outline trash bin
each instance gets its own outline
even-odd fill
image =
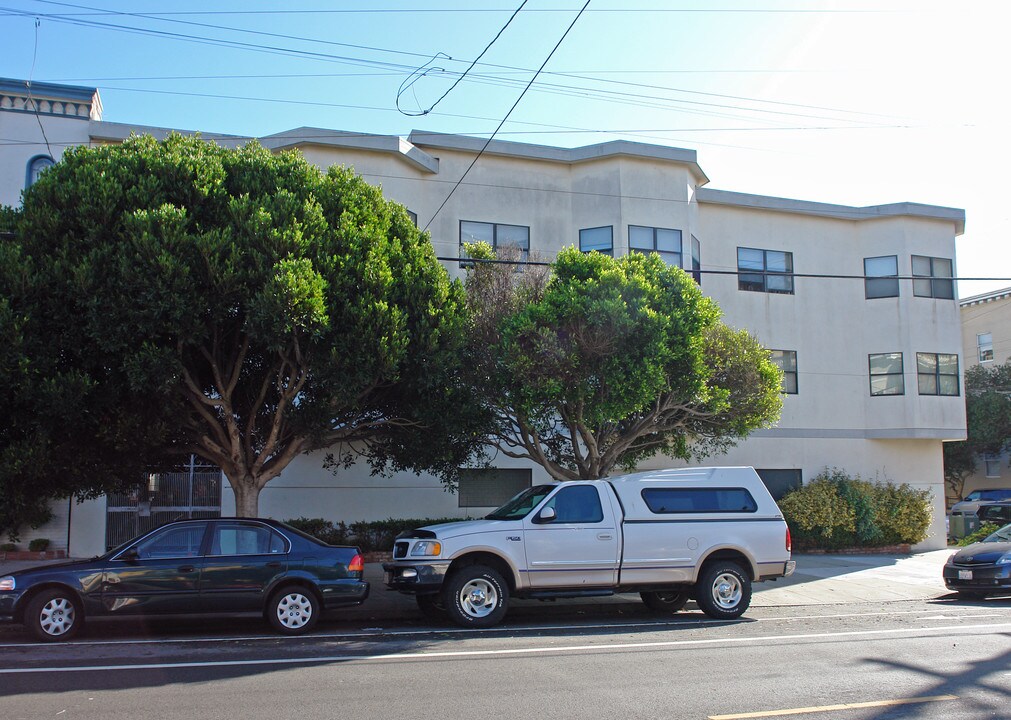
[[[959,513],[952,513],[949,519],[949,535],[955,539],[960,539],[972,533],[980,527],[980,523],[979,519],[975,514],[971,515],[967,515]]]

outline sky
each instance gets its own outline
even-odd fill
[[[586,0],[287,0],[194,2],[190,0],[0,0],[0,76],[98,87],[107,121],[257,137],[303,126],[405,136],[413,129],[473,135],[503,139],[569,147],[621,139],[693,149],[715,189],[859,206],[908,201],[965,209],[967,230],[956,242],[960,297],[1011,287],[1011,201],[1002,176],[1010,166],[1004,73],[1011,68],[1010,3],[1005,0],[849,0],[592,0],[581,13]]]

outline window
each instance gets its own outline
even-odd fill
[[[545,504],[544,508],[553,507],[556,514],[553,523],[600,523],[603,519],[603,514],[597,489],[592,486],[585,485],[563,488],[557,493]]]
[[[613,237],[612,226],[605,226],[596,228],[582,229],[579,232],[579,247],[581,252],[587,253],[593,251],[597,251],[606,255],[613,256]]]
[[[263,526],[218,524],[213,531],[209,555],[213,556],[283,554],[286,550],[286,543],[280,535]]]
[[[951,259],[912,255],[913,296],[943,299],[954,299],[952,263]]]
[[[802,470],[798,469],[755,469],[758,474],[774,499],[778,501],[788,493],[802,486]]]
[[[407,213],[413,224],[417,227],[418,225],[418,218],[417,213],[412,211],[408,209]]]
[[[740,290],[785,294],[794,294],[792,253],[739,247],[738,252],[738,277]]]
[[[869,354],[870,392],[872,396],[904,395],[903,363],[902,353]]]
[[[523,226],[493,223],[468,221],[460,221],[460,251],[461,257],[465,256],[464,245],[469,243],[484,242],[496,250],[504,248],[512,248],[518,251],[518,259],[523,260],[528,259],[530,246],[529,227]]]
[[[32,158],[29,162],[27,168],[26,184],[25,187],[27,188],[34,184],[38,179],[42,171],[49,167],[53,166],[55,163],[52,157],[41,155]]]
[[[899,284],[898,277],[897,256],[881,256],[881,257],[864,258],[865,292],[865,297],[869,299],[899,296]]]
[[[986,478],[999,478],[1001,474],[1000,471],[1000,456],[992,454],[984,454],[985,474]]]
[[[205,524],[170,527],[143,540],[134,547],[140,559],[161,559],[196,557],[200,554],[200,550],[205,528]]]
[[[982,334],[977,334],[977,340],[978,358],[980,363],[989,362],[993,361],[994,357],[992,337],[992,333],[986,333]]]
[[[918,389],[920,395],[959,396],[959,379],[958,358],[956,354],[916,353],[917,363]]]
[[[704,513],[746,513],[756,512],[758,506],[750,492],[743,488],[649,488],[642,491],[641,496],[653,514]]]
[[[644,254],[654,252],[660,255],[666,264],[675,267],[682,267],[682,236],[679,230],[629,225],[629,251]]]
[[[701,270],[700,247],[700,241],[693,235],[691,238],[691,272],[697,284],[701,285]]]
[[[458,490],[458,507],[497,507],[504,504],[519,493],[531,487],[532,471],[527,469],[480,468],[482,469],[461,469]]]
[[[783,379],[781,388],[781,392],[787,394],[798,394],[798,388],[797,355],[796,351],[780,350],[771,350],[770,352],[773,363],[779,367],[783,373]]]

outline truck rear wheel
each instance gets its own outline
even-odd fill
[[[696,585],[696,601],[705,614],[715,619],[734,619],[742,615],[749,608],[752,592],[751,578],[734,562],[715,562],[704,569]]]
[[[506,613],[509,596],[508,587],[500,574],[494,569],[479,565],[469,565],[456,570],[447,580],[443,589],[443,605],[448,616],[453,622],[463,627],[490,627],[499,623]]]
[[[673,614],[683,609],[689,600],[689,596],[688,592],[682,591],[649,591],[645,592],[641,592],[640,596],[644,604],[651,610],[659,614]]]

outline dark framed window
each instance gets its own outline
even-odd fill
[[[993,454],[984,454],[985,476],[988,478],[999,478],[1001,475],[1001,459],[999,455]]]
[[[693,234],[691,237],[691,273],[697,284],[701,285],[701,255],[700,242]]]
[[[629,239],[629,251],[643,254],[650,253],[658,253],[667,265],[682,268],[682,235],[681,230],[632,225],[628,225]]]
[[[798,394],[798,388],[797,354],[796,351],[783,350],[771,350],[770,353],[773,363],[777,365],[782,371],[783,377],[781,392],[787,394]]]
[[[641,495],[649,510],[656,514],[728,513],[752,513],[757,511],[757,504],[748,490],[744,488],[648,488],[641,491]]]
[[[803,483],[801,469],[756,469],[756,472],[760,477],[774,499],[778,501],[788,493],[801,487]]]
[[[494,249],[511,248],[518,251],[518,260],[525,260],[529,259],[530,241],[530,230],[528,226],[511,225],[507,224],[470,221],[460,221],[460,251],[461,257],[465,257],[464,244],[483,242],[488,244]]]
[[[38,179],[42,171],[54,165],[55,161],[49,155],[38,155],[29,160],[26,171],[26,180],[25,187],[27,188],[34,184]]]
[[[865,298],[870,299],[892,297],[899,297],[899,289],[897,255],[864,258]]]
[[[940,299],[954,299],[953,264],[951,259],[912,255],[913,295],[919,297],[928,297]]]
[[[528,469],[483,468],[473,469],[461,468],[459,472],[458,507],[499,507],[532,485],[532,471]]]
[[[214,527],[208,555],[213,556],[280,554],[287,552],[287,543],[281,535],[264,526],[224,523],[217,523]]]
[[[417,227],[418,225],[418,218],[417,213],[412,211],[408,209],[407,213],[413,224]]]
[[[901,352],[892,352],[894,353],[869,354],[870,395],[877,396],[904,395],[903,357]]]
[[[994,359],[992,333],[977,334],[977,343],[978,359],[980,363],[992,362]]]
[[[606,255],[613,256],[613,230],[612,226],[604,226],[595,228],[581,229],[579,232],[579,247],[581,252],[587,253],[592,251],[596,251]]]
[[[598,523],[603,521],[603,513],[598,491],[593,485],[580,485],[560,489],[544,506],[554,508],[556,514],[551,523]]]
[[[206,526],[201,525],[186,525],[170,527],[143,540],[133,547],[139,559],[155,559],[190,558],[199,556]]]
[[[738,247],[738,277],[740,290],[781,294],[794,294],[793,264],[792,253],[787,252]]]
[[[958,354],[922,353],[916,353],[917,367],[918,391],[920,395],[959,396],[959,386]]]

